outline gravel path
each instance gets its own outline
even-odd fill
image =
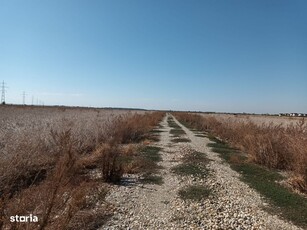
[[[164,184],[160,185],[143,184],[139,183],[137,175],[127,175],[122,185],[118,186],[113,186],[112,190],[107,197],[107,201],[114,205],[115,212],[111,219],[100,229],[300,229],[291,224],[284,221],[278,217],[269,214],[261,209],[267,205],[258,193],[239,180],[240,175],[229,167],[229,165],[223,162],[216,153],[212,152],[207,146],[209,139],[202,137],[198,137],[192,132],[174,119],[186,133],[184,137],[189,138],[192,142],[184,143],[171,143],[172,138],[169,132],[171,128],[168,126],[167,119],[168,115],[161,123],[163,132],[161,134],[160,141],[155,145],[162,148],[161,153],[163,160],[159,163],[163,168],[159,171],[163,178]],[[182,156],[194,150],[205,153],[207,157],[211,160],[207,167],[210,172],[208,176],[202,179],[187,177],[179,177],[171,172],[171,168],[179,164]],[[177,194],[179,189],[190,184],[205,185],[213,191],[209,198],[199,202],[184,201],[179,198]]]

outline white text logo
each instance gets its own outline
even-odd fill
[[[10,219],[11,222],[38,222],[38,217],[31,214],[28,216],[18,216],[20,215],[11,216]]]

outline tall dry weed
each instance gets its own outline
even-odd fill
[[[274,123],[258,125],[249,121],[235,121],[231,120],[225,121],[218,120],[214,117],[204,117],[196,114],[180,113],[175,113],[176,118],[194,128],[208,131],[226,141],[234,147],[239,149],[247,153],[251,161],[266,166],[266,167],[290,171],[293,175],[289,180],[291,184],[302,192],[307,193],[307,125],[303,119],[296,124],[293,124],[286,127],[281,125],[274,125]]]
[[[129,114],[118,117],[112,117],[100,124],[98,119],[96,126],[85,127],[78,123],[76,128],[76,120],[67,119],[61,126],[49,124],[42,135],[35,131],[36,124],[31,125],[29,129],[25,127],[19,132],[13,135],[0,135],[0,151],[3,156],[0,161],[0,229],[74,229],[78,228],[85,229],[92,229],[102,223],[109,211],[103,205],[98,209],[96,205],[104,199],[104,195],[98,196],[96,194],[107,194],[102,182],[118,182],[124,172],[133,168],[127,162],[137,149],[134,144],[147,138],[149,131],[163,118],[163,113],[148,113],[144,114]],[[18,215],[27,215],[31,213],[39,217],[39,223],[11,223],[8,217]],[[94,179],[90,172],[94,169],[101,173],[101,180]]]

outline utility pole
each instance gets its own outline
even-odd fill
[[[34,104],[34,96],[32,94],[32,107]]]
[[[1,93],[2,91],[1,96],[1,104],[5,104],[5,96],[6,88],[7,88],[4,81],[3,80],[1,87]]]

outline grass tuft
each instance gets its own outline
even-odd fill
[[[197,134],[194,136],[199,137],[203,137],[203,138],[208,136],[201,134]]]
[[[177,128],[174,128],[170,130],[170,134],[172,134],[172,135],[177,137],[182,135],[186,134],[184,130],[180,128],[181,129]]]
[[[177,129],[181,129],[181,127],[176,123],[172,117],[168,117],[168,121],[167,119],[168,125],[172,128]]]
[[[145,184],[154,184],[161,185],[165,182],[163,182],[163,178],[161,176],[150,174],[152,173],[147,173],[145,174],[144,174],[142,179],[140,181]]]
[[[209,161],[209,160],[204,153],[196,151],[194,151],[191,153],[185,154],[183,158],[182,157],[183,162],[188,163],[190,163],[200,165],[204,165],[208,163]]]
[[[191,140],[187,138],[177,138],[170,140],[175,143],[186,142],[191,142]]]
[[[203,167],[199,165],[196,165],[192,163],[182,163],[172,168],[172,172],[177,174],[181,176],[190,176],[202,178],[206,176],[208,173],[208,171]]]
[[[165,131],[158,129],[154,129],[149,132],[152,133],[158,134],[164,132],[165,132]]]
[[[162,158],[160,153],[158,152],[162,149],[160,147],[152,146],[146,146],[141,152],[141,156],[143,156],[145,158],[154,162],[157,162],[162,161]]]
[[[179,193],[180,198],[184,200],[188,200],[199,201],[206,198],[210,195],[211,190],[205,187],[206,186],[198,185],[191,185],[184,188],[180,189],[178,193]]]

